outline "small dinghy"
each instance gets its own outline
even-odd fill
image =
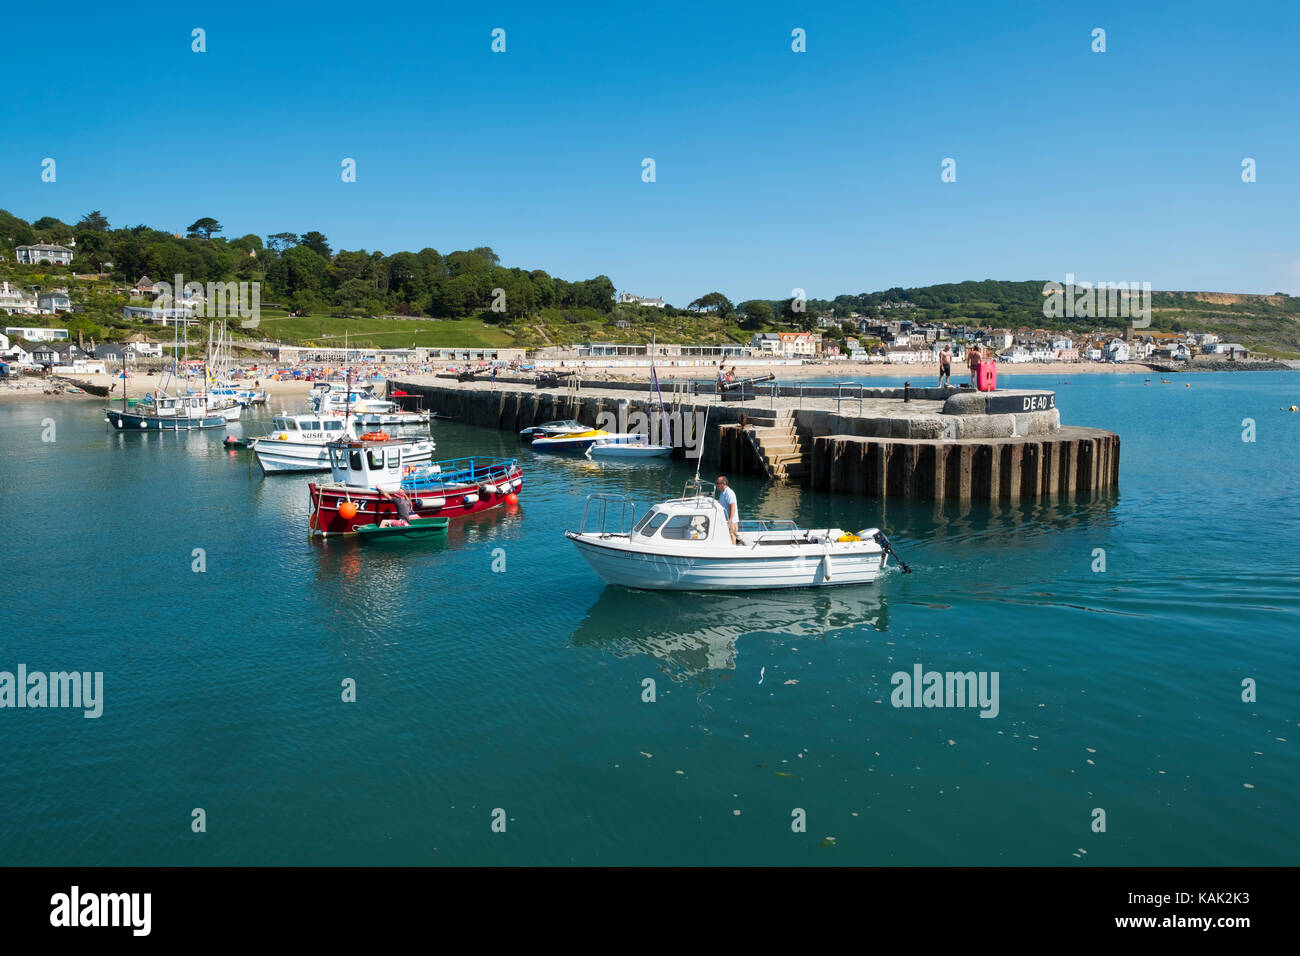
[[[378,524],[359,525],[355,530],[363,542],[398,542],[448,536],[449,518],[412,518],[407,525],[395,526],[382,526]]]

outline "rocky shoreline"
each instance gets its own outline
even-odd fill
[[[1289,371],[1297,369],[1297,363],[1275,360],[1242,361],[1218,360],[1210,360],[1187,363],[1142,363],[1153,371],[1169,374],[1179,374],[1188,372]]]

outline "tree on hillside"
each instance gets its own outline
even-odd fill
[[[222,231],[222,226],[217,220],[211,217],[204,217],[197,220],[188,227],[187,232],[188,237],[198,237],[206,240],[210,240],[214,234]]]
[[[327,261],[331,258],[331,251],[326,238],[323,234],[317,231],[310,231],[300,236],[299,240],[300,244],[312,250]]]
[[[298,234],[289,232],[281,232],[283,233],[271,234],[266,237],[266,246],[277,253],[282,254],[298,244]]]
[[[745,316],[742,326],[749,330],[759,330],[764,326],[771,323],[775,317],[770,303],[762,300],[752,300],[744,303],[743,309]]]
[[[46,217],[36,220],[31,227],[36,234],[36,240],[64,244],[75,237],[72,227],[54,217]]]
[[[734,307],[731,301],[724,295],[719,292],[715,291],[706,294],[688,304],[688,309],[710,310],[715,312],[719,317],[724,317],[732,311]]]
[[[5,210],[0,209],[0,240],[13,245],[28,245],[35,243],[35,234],[33,228],[27,222]]]
[[[106,233],[109,228],[109,223],[106,217],[98,210],[93,210],[82,217],[75,226],[78,233],[85,232]]]

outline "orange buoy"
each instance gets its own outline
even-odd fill
[[[350,520],[355,517],[358,511],[357,505],[354,502],[346,501],[339,505],[339,513],[342,518]]]
[[[506,501],[511,504],[516,504],[518,501],[518,495],[512,492],[506,496]]]

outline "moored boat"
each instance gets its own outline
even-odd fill
[[[621,495],[589,495],[580,530],[564,532],[605,583],[646,590],[722,590],[731,591],[864,584],[875,580],[893,551],[887,538],[875,528],[852,533],[839,528],[800,530],[792,521],[741,521],[736,545],[731,539],[723,505],[711,495],[711,486],[699,480],[688,482],[682,497],[655,504],[628,530],[610,531],[605,524],[610,518],[625,526],[631,502]],[[611,515],[611,505],[619,514]]]
[[[329,536],[354,533],[359,527],[399,516],[392,494],[401,491],[410,499],[412,519],[437,517],[458,518],[500,506],[514,499],[523,486],[522,471],[515,459],[474,457],[421,464],[413,460],[413,439],[368,440],[364,438],[331,442],[327,446],[332,471],[330,483],[308,483],[311,505],[309,528],[314,535]]]
[[[664,459],[672,456],[673,446],[650,444],[646,436],[634,434],[601,439],[586,447],[586,457],[593,458],[641,459],[650,458]]]
[[[581,432],[548,436],[544,435],[534,438],[531,445],[533,450],[544,452],[573,453],[583,453],[591,446],[599,442],[608,442],[642,437],[633,433],[614,433],[601,429],[588,429]]]
[[[448,533],[449,519],[444,517],[438,518],[413,518],[404,524],[393,524],[389,525],[377,524],[364,525],[356,528],[356,533],[361,536],[362,541],[368,543],[395,543],[432,538],[446,538]]]
[[[276,415],[270,434],[249,441],[248,445],[253,451],[264,474],[330,470],[330,463],[327,445],[333,441],[358,438],[358,432],[379,435],[368,430],[368,425],[332,414]],[[405,455],[407,463],[412,465],[431,461],[435,445],[432,439],[425,437],[413,440]],[[387,438],[387,433],[378,433]]]
[[[550,421],[524,429],[519,432],[521,440],[528,442],[540,437],[555,437],[580,433],[590,430],[575,419]]]
[[[221,415],[208,411],[206,399],[200,395],[186,395],[177,397],[161,396],[147,405],[142,403],[132,408],[108,408],[105,412],[106,421],[117,429],[125,431],[176,431],[223,427],[227,420]]]

